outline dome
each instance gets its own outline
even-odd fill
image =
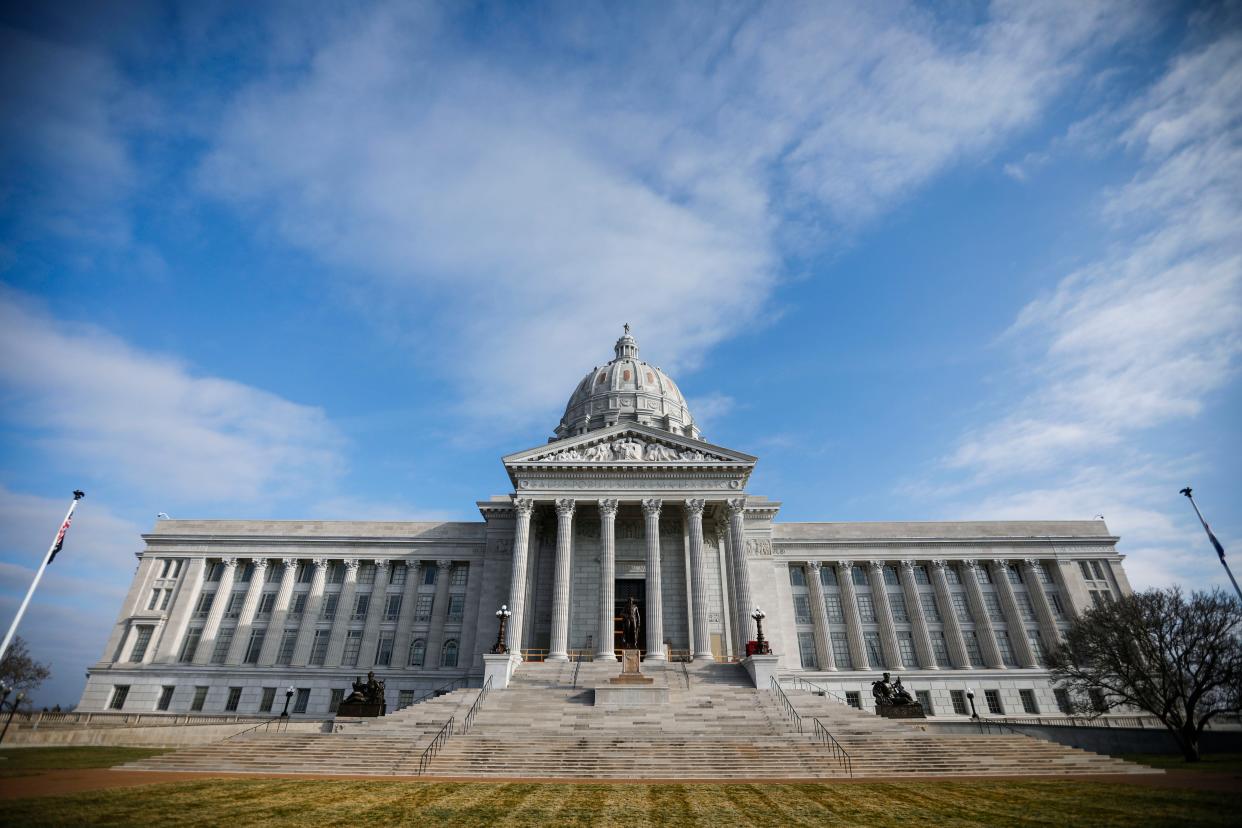
[[[702,439],[684,398],[675,383],[660,368],[638,359],[639,347],[626,324],[623,336],[614,345],[615,358],[602,367],[593,368],[580,382],[571,396],[556,432],[557,439],[578,435],[624,422],[635,422],[697,439]]]

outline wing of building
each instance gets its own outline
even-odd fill
[[[528,660],[613,659],[621,633],[621,608],[637,601],[646,659],[739,659],[756,636],[755,607],[764,609],[763,629],[782,672],[798,672],[855,702],[870,704],[870,686],[882,670],[899,673],[934,715],[965,715],[968,686],[992,712],[1058,713],[1059,701],[1040,662],[1074,612],[1130,591],[1115,542],[1103,522],[781,523],[779,502],[746,491],[757,457],[706,441],[676,385],[660,369],[641,360],[637,343],[626,331],[608,364],[591,370],[577,386],[549,443],[503,457],[514,492],[479,502],[477,523],[159,520],[145,541],[134,578],[100,662],[90,669],[79,709],[259,714],[281,709],[288,687],[293,715],[329,716],[353,680],[371,670],[386,683],[389,709],[404,706],[437,689],[482,681],[485,654],[497,644],[499,607],[508,606],[507,645]]]

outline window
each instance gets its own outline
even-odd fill
[[[191,711],[200,712],[203,710],[209,687],[204,686],[196,686],[191,706]]]
[[[1107,580],[1101,561],[1091,561],[1091,564],[1096,580],[1103,581]]]
[[[798,632],[798,643],[802,669],[818,669],[818,662],[815,642],[814,633],[810,632]]]
[[[1059,593],[1049,592],[1047,596],[1052,607],[1054,615],[1059,618],[1063,618],[1065,615],[1065,610]]]
[[[159,609],[164,612],[168,608],[173,591],[172,589],[165,589],[160,604]]]
[[[412,705],[414,701],[414,690],[400,690],[398,694],[397,710]]]
[[[194,659],[195,654],[198,646],[202,631],[202,627],[190,627],[187,631],[185,639],[183,643],[179,657],[180,663],[191,663]]]
[[[959,622],[972,622],[973,620],[966,597],[963,593],[955,592],[951,597],[955,616]]]
[[[1067,690],[1062,688],[1058,688],[1053,691],[1057,706],[1060,712],[1067,715],[1071,715],[1073,710],[1069,695]]]
[[[387,595],[385,610],[384,620],[390,622],[397,621],[399,617],[402,600],[402,596],[398,594]]]
[[[218,582],[222,577],[224,566],[222,561],[215,561],[210,564],[207,574],[206,581],[211,582]]]
[[[924,565],[918,565],[913,568],[916,584],[925,585],[930,585],[930,580],[929,573],[927,567]]]
[[[238,710],[242,689],[241,687],[230,687],[228,693],[225,709],[226,712],[235,712]]]
[[[858,594],[856,598],[858,609],[862,622],[876,622],[876,614],[871,594]]]
[[[235,619],[239,617],[241,607],[244,601],[244,592],[232,592],[229,597],[228,604],[226,605],[225,618]]]
[[[152,636],[154,628],[153,626],[142,625],[137,628],[135,639],[131,652],[129,662],[140,663],[144,658]]]
[[[982,667],[983,663],[977,634],[973,631],[968,631],[963,633],[964,641],[969,662],[972,667]]]
[[[328,565],[327,580],[329,583],[340,584],[344,582],[346,569],[343,562],[339,561],[334,561]]]
[[[158,589],[153,589],[152,593],[147,607],[148,611],[154,611],[158,605],[162,590]]]
[[[157,703],[157,710],[162,711],[166,711],[170,708],[173,695],[175,690],[175,686],[169,685],[161,687],[161,693]]]
[[[848,645],[848,639],[846,634],[842,632],[835,632],[831,634],[831,642],[834,660],[838,669],[852,669],[853,665],[851,656]]]
[[[263,645],[266,635],[266,629],[252,630],[250,637],[244,659],[244,664],[258,664]]]
[[[388,584],[399,586],[405,584],[408,572],[408,566],[403,562],[396,562],[389,565]]]
[[[374,663],[378,666],[390,666],[392,658],[394,640],[392,634],[385,634],[380,637],[377,647]]]
[[[1003,664],[1008,667],[1018,667],[1009,636],[1007,631],[1000,631],[996,633],[996,639],[997,645],[1001,658]]]
[[[988,618],[993,622],[1004,622],[1005,620],[1000,603],[999,597],[996,593],[990,592],[986,592],[983,596]]]
[[[960,690],[951,690],[950,695],[953,711],[956,715],[969,715],[969,711],[967,705],[967,700],[964,691]]]
[[[859,691],[846,691],[846,700],[848,705],[857,709],[861,709],[861,695]]]
[[[1006,564],[1005,569],[1007,577],[1010,583],[1014,585],[1022,585],[1022,580],[1020,570],[1015,566],[1011,564]]]
[[[1030,596],[1024,593],[1016,593],[1015,598],[1022,619],[1026,621],[1036,621],[1036,616],[1035,611]]]
[[[1092,589],[1089,594],[1094,606],[1098,608],[1104,606],[1104,602],[1101,592]]]
[[[789,566],[790,585],[794,587],[806,587],[806,580],[804,568],[800,566]]]
[[[415,623],[428,623],[431,618],[434,596],[430,594],[418,595],[415,611]]]
[[[351,630],[347,632],[342,658],[342,666],[357,667],[361,645],[362,631],[358,630]]]
[[[168,578],[171,569],[172,559],[163,559],[161,562],[162,566],[159,578]]]
[[[240,577],[236,580],[241,583],[249,583],[253,576],[255,569],[255,565],[253,561],[248,561],[242,569]]]
[[[978,581],[983,584],[991,584],[992,580],[991,573],[986,565],[981,565],[974,568],[974,570],[977,575]]]
[[[357,583],[362,584],[374,584],[376,580],[377,568],[373,562],[361,562],[358,568],[358,574]]]
[[[330,630],[321,629],[315,631],[309,663],[313,666],[321,666],[325,663],[327,650],[330,636]]]
[[[441,661],[441,667],[456,667],[458,659],[458,642],[454,639],[447,640],[443,647]]]
[[[276,594],[272,592],[262,594],[257,610],[258,617],[265,617],[270,616],[274,606]]]
[[[908,622],[909,618],[904,595],[897,593],[889,593],[889,600],[892,614],[895,621],[900,622]]]
[[[313,565],[305,561],[299,561],[297,567],[295,579],[298,584],[310,583],[313,577],[314,569]]]
[[[992,689],[988,689],[984,691],[986,702],[989,712],[994,715],[1004,715],[1004,710],[1000,696],[999,690]]]
[[[232,640],[234,633],[234,629],[230,628],[219,630],[211,658],[211,664],[224,664],[231,646]]]
[[[370,599],[370,594],[360,594],[355,597],[355,605],[351,616],[351,620],[356,621],[365,621],[369,609]]]
[[[281,578],[284,568],[283,564],[278,566],[270,564],[265,569],[265,575],[264,582],[269,584],[277,582]]]
[[[1087,580],[1093,580],[1093,576],[1087,561],[1081,561],[1080,559],[1079,564],[1083,578]]]
[[[950,564],[945,566],[943,571],[946,579],[949,584],[961,584],[961,579],[960,574],[955,565]]]
[[[830,565],[821,565],[820,572],[821,585],[835,587],[838,585],[837,575],[835,569]]]
[[[344,697],[344,689],[332,689],[329,704],[329,712],[336,713]]]
[[[262,690],[259,712],[264,713],[270,713],[273,707],[277,690],[275,687],[263,687]]]
[[[180,576],[184,563],[184,559],[175,559],[173,568],[170,576],[168,577],[176,578]]]
[[[842,623],[844,619],[839,595],[824,595],[824,603],[828,618],[830,622]]]
[[[859,566],[855,566],[851,568],[852,577],[852,581],[855,586],[861,586],[865,587],[869,585],[869,582],[866,574],[863,568]]]
[[[808,595],[795,595],[794,599],[795,622],[799,624],[811,624],[811,618],[810,601]]]
[[[930,691],[920,690],[915,691],[916,699],[922,707],[925,715],[930,716],[935,715],[931,699]]]
[[[1037,629],[1027,629],[1026,633],[1033,656],[1037,664],[1042,665],[1045,663],[1045,648],[1043,644],[1042,636]]]
[[[468,563],[461,563],[459,564],[454,564],[451,570],[450,587],[455,588],[463,588],[467,586],[469,567]]]
[[[428,565],[423,568],[423,585],[433,585],[436,583],[438,568],[436,565],[432,564],[433,565]]]
[[[276,663],[283,666],[287,666],[291,664],[296,644],[298,633],[297,629],[287,629],[283,631]]]
[[[425,652],[425,640],[421,639],[415,639],[411,645],[409,655],[409,666],[418,667],[424,666]]]
[[[331,593],[324,596],[324,600],[321,609],[320,618],[323,620],[333,620],[336,614],[337,606],[339,602],[339,593]]]
[[[207,617],[211,608],[215,594],[214,592],[205,592],[200,595],[196,604],[194,613],[194,617],[202,619]]]
[[[864,632],[864,641],[868,661],[873,668],[884,664],[884,659],[881,646],[879,632]]]
[[[912,633],[908,632],[898,632],[898,642],[900,655],[903,666],[907,668],[917,668],[918,664]]]
[[[1019,693],[1023,709],[1026,714],[1038,715],[1039,711],[1036,700],[1035,694],[1033,689],[1020,689]]]
[[[941,616],[937,606],[934,594],[930,592],[921,592],[919,598],[921,607],[927,620],[935,622],[941,622]]]
[[[465,594],[454,594],[449,596],[447,622],[452,623],[461,623],[464,615]]]
[[[296,619],[301,617],[304,612],[308,597],[307,593],[297,593],[293,598],[292,605],[289,613],[289,617]]]
[[[944,634],[942,631],[931,631],[930,636],[932,649],[932,653],[937,665],[943,667],[951,667],[951,663]]]
[[[309,701],[310,692],[310,688],[297,688],[296,697],[293,712],[302,714],[306,713]]]
[[[1036,562],[1034,565],[1035,570],[1039,583],[1047,585],[1051,585],[1053,582],[1051,575],[1046,566],[1043,562]]]
[[[898,586],[900,582],[895,568],[891,566],[883,566],[883,580],[886,585],[894,586]]]
[[[1093,711],[1097,713],[1103,713],[1107,711],[1108,705],[1105,694],[1101,691],[1093,688],[1088,691],[1088,693]]]

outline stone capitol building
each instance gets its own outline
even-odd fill
[[[481,520],[470,522],[160,520],[145,538],[136,573],[100,660],[89,669],[81,711],[280,714],[287,692],[294,717],[329,718],[352,681],[372,670],[385,683],[388,711],[407,706],[439,688],[481,685],[498,633],[497,609],[507,604],[506,645],[527,662],[614,659],[621,640],[621,609],[634,599],[642,615],[643,662],[742,660],[756,635],[756,606],[780,677],[802,676],[868,710],[871,684],[884,670],[899,674],[931,718],[968,716],[966,690],[971,689],[981,714],[1060,715],[1069,701],[1050,684],[1042,657],[1076,612],[1130,591],[1113,536],[1102,521],[794,523],[779,521],[780,502],[746,490],[757,457],[706,441],[674,381],[643,359],[627,327],[611,361],[581,378],[549,443],[502,457],[513,492],[477,502]]]

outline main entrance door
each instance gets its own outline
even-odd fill
[[[629,598],[633,597],[638,606],[642,626],[640,628],[641,649],[645,651],[645,631],[646,617],[645,594],[645,579],[617,579],[615,583],[614,602],[614,650],[622,649],[624,632],[622,609],[628,605]]]

